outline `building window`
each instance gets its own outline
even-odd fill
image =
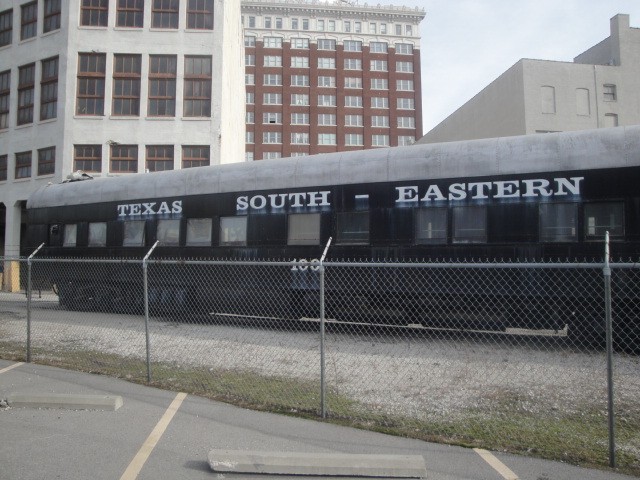
[[[303,19],[302,22],[302,29],[305,30],[309,30],[309,19]]]
[[[337,213],[337,244],[369,244],[369,211],[363,211],[361,212],[341,212]]]
[[[309,85],[309,76],[307,75],[292,75],[291,78],[291,86],[308,87]]]
[[[255,112],[253,111],[247,111],[245,114],[245,123],[250,124],[254,124],[255,120]]]
[[[190,29],[209,30],[213,30],[214,10],[214,4],[213,0],[189,0],[187,7],[187,28]]]
[[[310,214],[292,214],[288,215],[288,234],[287,245],[320,245],[320,233],[321,217],[319,213],[312,213]]]
[[[388,97],[372,97],[371,100],[371,107],[374,108],[387,109],[389,108],[388,103]]]
[[[309,125],[309,114],[307,113],[291,113],[291,124],[294,125]]]
[[[41,82],[40,115],[40,120],[45,120],[55,118],[57,117],[57,103],[58,81],[58,57],[42,61]]]
[[[292,57],[291,60],[291,67],[294,68],[309,68],[309,58],[307,57]]]
[[[299,28],[299,19],[297,18],[292,18],[291,21],[291,29],[294,30],[298,30]]]
[[[335,51],[336,49],[336,41],[332,39],[318,39],[318,50],[326,50]]]
[[[246,92],[245,95],[245,100],[246,104],[254,104],[255,102],[255,93],[253,92]]]
[[[34,99],[35,83],[35,63],[19,67],[18,100],[17,125],[21,125],[28,124],[33,122]]]
[[[278,112],[267,112],[263,113],[263,124],[282,124],[282,113]]]
[[[356,33],[360,33],[362,32],[362,28],[361,23],[362,22],[356,21],[354,23],[354,32]]]
[[[413,98],[398,98],[397,101],[397,109],[402,110],[414,110],[415,108],[415,102]]]
[[[413,80],[396,80],[396,90],[399,91],[414,91],[414,84]]]
[[[396,72],[414,73],[413,72],[413,63],[411,62],[405,62],[400,61],[396,62]]]
[[[184,85],[184,111],[183,113],[185,117],[211,117],[211,112],[212,67],[212,61],[211,57],[202,56],[185,56],[185,62]]]
[[[86,172],[101,172],[102,168],[102,152],[101,145],[74,145],[74,171],[78,170]]]
[[[336,126],[336,118],[337,118],[335,114],[318,114],[318,125],[323,126]]]
[[[573,203],[542,203],[539,208],[540,232],[540,242],[568,242],[577,240],[577,225],[578,211],[577,204]]]
[[[245,143],[248,144],[254,144],[254,132],[252,131],[246,131],[245,134]]]
[[[111,145],[110,150],[110,171],[114,173],[136,173],[138,170],[138,145]]]
[[[413,117],[397,117],[397,127],[400,128],[408,128],[415,129],[415,118]]]
[[[0,73],[0,129],[7,129],[9,126],[10,102],[10,86],[11,72],[12,71],[8,70]]]
[[[263,155],[263,159],[268,160],[274,159],[278,159],[282,157],[281,152],[265,152]]]
[[[412,55],[413,53],[413,46],[412,44],[400,43],[396,43],[396,54],[405,55]]]
[[[156,28],[177,29],[179,24],[179,8],[180,0],[152,0],[152,28]]]
[[[372,135],[372,146],[375,147],[388,147],[389,145],[389,135],[382,135],[376,134],[378,135]]]
[[[409,146],[414,144],[415,142],[415,137],[413,136],[408,136],[404,135],[406,136],[398,136],[398,146]]]
[[[263,104],[276,105],[281,105],[282,103],[282,94],[278,93],[264,93],[263,96]]]
[[[406,25],[405,28],[405,35],[408,36],[412,36],[413,34],[413,32],[412,25]]]
[[[174,149],[173,145],[150,145],[146,147],[146,169],[150,172],[173,170],[174,166]]]
[[[321,69],[335,69],[335,58],[320,57],[319,59],[318,57],[318,68]]]
[[[245,47],[255,47],[256,45],[256,37],[254,36],[245,36],[244,39],[244,43]]]
[[[325,29],[325,20],[321,19],[318,19],[316,24],[317,26],[316,30],[317,29],[319,31],[324,31]]]
[[[608,102],[612,102],[617,100],[617,98],[616,85],[611,84],[607,84],[603,86],[603,100]]]
[[[281,30],[283,27],[283,19],[280,17],[276,17],[275,20],[275,28],[279,30]]]
[[[256,64],[256,59],[255,55],[249,54],[250,55],[245,55],[245,66],[255,66]]]
[[[240,216],[238,217],[220,217],[220,223],[219,240],[221,246],[229,245],[230,246],[239,246],[246,245],[247,241],[247,216]]]
[[[309,47],[309,40],[305,38],[292,38],[291,41],[291,48],[294,49],[308,49]]]
[[[373,53],[387,53],[388,51],[388,43],[384,42],[371,42],[370,45],[370,52]]]
[[[345,126],[358,127],[363,127],[363,115],[346,115],[345,118]]]
[[[372,34],[376,34],[377,32],[377,24],[373,22],[369,23],[369,33]]]
[[[245,85],[255,85],[255,75],[253,74],[245,74]]]
[[[398,36],[402,36],[402,25],[400,24],[395,24],[395,35]]]
[[[360,108],[363,106],[362,103],[362,97],[360,96],[345,96],[345,107],[353,107]]]
[[[371,89],[374,90],[388,90],[388,79],[384,78],[373,78],[375,79],[371,79]]]
[[[38,175],[44,175],[53,174],[55,171],[55,147],[48,147],[50,148],[38,149]]]
[[[362,63],[361,59],[348,58],[344,58],[344,69],[347,70],[362,70]]]
[[[272,18],[270,17],[264,17],[264,28],[267,29],[271,29],[272,27]]]
[[[336,86],[336,80],[334,76],[319,76],[318,79],[318,87],[329,88],[335,88]]]
[[[170,117],[175,115],[176,91],[177,61],[176,56],[172,55],[161,56],[159,55],[150,55],[149,80],[149,101],[148,112],[149,116],[165,116]]]
[[[206,166],[210,166],[210,147],[207,145],[203,145],[199,146],[182,146],[182,168],[188,168]]]
[[[80,26],[95,26],[106,27],[108,24],[108,10],[109,0],[82,0],[81,10]]]
[[[282,67],[282,57],[280,56],[265,56],[264,59],[263,66],[268,67]]]
[[[305,132],[292,132],[291,135],[291,144],[309,144],[309,133]]]
[[[264,48],[282,48],[282,38],[280,37],[265,37],[264,40]]]
[[[278,74],[264,74],[263,77],[263,85],[272,86],[281,86],[282,84],[282,75]]]
[[[389,126],[389,117],[387,116],[380,116],[376,115],[371,117],[371,126],[374,127],[388,128]]]
[[[37,23],[38,5],[37,1],[35,1],[21,6],[21,40],[24,40],[35,37],[37,34]]]
[[[56,30],[60,29],[61,23],[61,0],[45,0],[44,5],[44,14],[43,33],[47,33]]]
[[[12,44],[12,31],[13,27],[12,23],[13,17],[13,10],[10,9],[0,13],[0,47]]]
[[[415,244],[443,244],[447,242],[447,208],[422,208],[415,211]]]
[[[266,144],[281,144],[282,142],[282,132],[263,132],[263,143]]]
[[[345,88],[350,89],[362,89],[362,78],[358,77],[345,77]]]
[[[345,133],[345,145],[348,146],[363,146],[364,144],[364,138],[362,134],[351,133],[347,133],[346,135]]]
[[[344,51],[351,52],[361,52],[362,50],[362,42],[360,41],[348,40],[344,40]]]
[[[133,55],[115,54],[114,59],[113,88],[112,114],[118,116],[139,116],[141,77],[141,55]]]
[[[351,32],[351,21],[348,21],[346,19],[343,23],[343,31],[347,33]]]
[[[248,27],[251,28],[255,28],[256,26],[256,17],[254,16],[249,16],[248,19]]]
[[[307,94],[292,94],[291,97],[291,105],[302,106],[309,106],[309,95]]]
[[[319,133],[318,136],[318,144],[321,145],[336,145],[336,134],[334,133]]]
[[[8,156],[8,155],[4,154],[6,155],[0,155],[0,181],[6,181],[7,179]]]
[[[118,27],[143,28],[144,6],[144,0],[118,0],[116,6],[117,11],[116,24]]]
[[[604,127],[607,128],[612,127],[616,127],[619,125],[618,122],[618,115],[616,114],[605,114],[604,121]]]
[[[370,63],[370,70],[373,71],[388,71],[388,67],[387,62],[386,60],[371,60]]]
[[[245,161],[249,162],[250,161],[254,161],[254,153],[252,152],[245,152]]]
[[[79,115],[103,115],[104,111],[105,81],[106,69],[106,54],[84,53],[79,53],[78,87],[76,113]]]
[[[318,100],[317,105],[320,106],[324,106],[335,107],[336,105],[336,96],[334,95],[318,95]]]

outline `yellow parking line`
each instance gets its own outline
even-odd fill
[[[132,480],[136,479],[151,453],[157,444],[175,414],[188,394],[179,392],[160,420],[146,440],[119,480]]]
[[[477,453],[495,470],[506,480],[518,480],[518,476],[499,460],[492,454],[489,451],[477,448],[472,449]]]
[[[24,362],[20,362],[9,366],[2,369],[0,369],[0,374],[4,373],[11,370],[24,364]]]

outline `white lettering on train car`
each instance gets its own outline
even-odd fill
[[[289,206],[295,208],[322,207],[326,207],[331,205],[329,198],[330,191],[314,191],[310,192],[303,192],[287,193],[264,195],[255,195],[250,197],[245,195],[237,197],[236,206],[236,211],[255,210],[261,210],[268,206],[272,209],[281,209]]]
[[[182,200],[176,200],[170,203],[166,201],[158,202],[150,202],[130,204],[123,204],[117,205],[118,217],[142,216],[148,216],[174,214],[178,214],[182,213]]]
[[[406,186],[396,187],[397,195],[396,204],[450,200],[454,201],[471,199],[478,200],[492,198],[521,198],[580,195],[581,191],[581,183],[584,177],[572,177],[568,178],[554,178],[553,182],[543,179],[510,180],[489,182],[451,183],[444,194],[438,185],[432,184],[424,189],[420,189],[416,186]]]

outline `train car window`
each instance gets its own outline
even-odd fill
[[[158,220],[156,233],[156,237],[162,246],[178,246],[180,237],[180,220],[172,219],[161,219],[163,220]]]
[[[369,211],[362,212],[342,212],[337,214],[337,221],[336,242],[340,244],[369,244]]]
[[[63,247],[75,247],[77,238],[77,224],[68,224],[64,226],[64,236]]]
[[[187,246],[211,246],[212,232],[212,218],[187,218],[186,243]]]
[[[137,221],[125,221],[124,225],[123,246],[128,247],[139,247],[144,246],[145,242],[145,221],[135,220]]]
[[[220,245],[247,245],[247,217],[220,217]]]
[[[311,214],[290,214],[288,217],[288,245],[320,245],[320,213],[313,213]]]
[[[106,246],[107,228],[106,222],[97,222],[95,223],[90,223],[89,225],[88,246],[93,247],[101,247]]]
[[[486,243],[487,239],[487,210],[486,206],[462,206],[452,208],[453,218],[453,243]]]
[[[612,237],[620,237],[624,235],[624,206],[623,202],[608,202],[606,203],[586,203],[584,206],[584,213],[585,237],[590,240],[602,240],[607,230]]]
[[[415,244],[441,244],[447,242],[447,208],[424,208],[415,210]]]
[[[539,234],[541,242],[569,242],[577,240],[577,235],[578,203],[544,203],[540,205],[540,232]]]

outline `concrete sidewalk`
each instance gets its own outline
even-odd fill
[[[282,454],[299,454],[304,458],[332,458],[336,454],[377,455],[381,458],[422,457],[426,466],[426,478],[441,480],[620,480],[633,478],[608,472],[578,468],[560,463],[423,442],[279,415],[251,411],[198,397],[160,390],[108,377],[75,372],[31,364],[16,364],[0,359],[0,400],[22,398],[53,398],[68,408],[44,408],[22,406],[0,407],[0,480],[54,479],[76,480],[95,479],[240,479],[299,478],[294,474],[279,475],[213,472],[207,457],[212,451],[255,452],[270,452]],[[122,407],[82,410],[74,408],[73,399],[85,401],[92,396],[96,398],[122,398]]]

